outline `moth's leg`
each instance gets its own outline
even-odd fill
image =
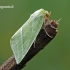
[[[56,28],[55,28],[50,22],[50,26],[54,29],[58,29]]]
[[[51,23],[52,22],[48,19],[44,17],[42,28],[45,29],[47,25]]]
[[[42,29],[45,29],[46,25],[45,18],[43,21]]]
[[[36,38],[34,41],[34,47],[35,49]]]
[[[47,29],[44,29],[46,34],[51,38],[52,38],[54,37],[50,36],[46,30]]]
[[[44,29],[46,34],[51,38],[53,37],[51,36],[47,33],[47,32],[45,28],[46,28],[47,24],[50,24],[50,20],[47,21],[45,18],[43,21],[43,24],[42,29]]]

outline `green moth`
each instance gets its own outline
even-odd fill
[[[10,41],[11,48],[14,54],[15,58],[17,64],[19,64],[26,55],[29,50],[31,46],[35,40],[40,30],[41,29],[45,19],[48,21],[49,21],[50,12],[49,14],[49,12],[44,10],[45,9],[40,9],[36,11],[29,17],[29,18],[21,27],[11,38]],[[46,22],[46,24],[47,24],[47,23]]]

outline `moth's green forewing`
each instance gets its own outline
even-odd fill
[[[30,17],[22,26],[11,38],[10,41],[11,48],[14,54],[17,64],[19,64],[25,56],[29,50],[31,46],[36,38],[43,24],[45,14],[45,10],[44,9],[40,9],[40,10],[35,11]]]

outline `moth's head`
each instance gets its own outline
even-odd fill
[[[51,14],[51,11],[50,13],[47,11],[45,11],[45,17],[44,17],[46,21],[49,21],[49,18]]]
[[[45,13],[46,13],[46,18],[49,18],[51,14],[51,11],[50,14],[47,10]]]

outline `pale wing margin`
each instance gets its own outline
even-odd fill
[[[11,45],[11,47],[13,51],[17,64],[19,64],[25,56],[27,52],[28,52],[30,48],[37,36],[42,26],[44,18],[43,19],[43,15],[41,16],[39,16],[35,18],[30,17],[24,25],[13,35],[10,41]],[[18,49],[19,47],[19,51]]]

